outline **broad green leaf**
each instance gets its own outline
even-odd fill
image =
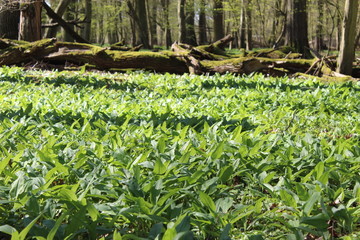
[[[213,153],[212,151],[212,156],[211,154],[212,159],[219,159],[222,155],[224,151],[224,142],[222,142],[218,144],[215,149]]]
[[[280,189],[280,197],[283,202],[287,205],[291,207],[295,208],[297,207],[297,203],[295,199],[292,194],[291,194],[287,191],[282,189],[281,191]]]
[[[215,212],[216,210],[216,206],[214,202],[210,196],[203,192],[199,192],[199,198],[202,204],[203,203],[211,212]]]
[[[161,239],[166,240],[171,240],[175,239],[175,238],[177,234],[176,230],[174,229],[176,228],[168,228],[165,232],[163,238]]]
[[[53,227],[50,231],[48,235],[47,236],[46,240],[53,240],[56,234],[56,233],[66,217],[68,216],[69,212],[65,212],[67,213],[63,213],[58,219]]]
[[[33,226],[38,220],[41,216],[40,214],[39,216],[32,220],[19,234],[18,239],[21,240],[25,240],[28,233]],[[12,237],[13,239],[13,236]]]
[[[115,230],[113,234],[113,240],[122,240],[121,234],[116,230]]]
[[[231,240],[231,237],[229,236],[231,228],[231,224],[227,224],[221,233],[219,240]]]
[[[154,172],[155,174],[159,174],[161,175],[165,173],[167,169],[167,167],[165,166],[160,158],[156,159],[154,167]]]
[[[306,224],[315,227],[316,229],[323,230],[327,230],[325,229],[329,226],[327,222],[330,219],[322,213],[317,215],[309,217],[305,217],[301,218],[300,222],[303,224]]]
[[[7,233],[5,234],[11,235],[13,235],[11,234],[17,231],[17,230],[11,226],[9,225],[4,225],[0,226],[0,232]]]
[[[157,148],[158,146],[158,150],[160,153],[164,153],[166,148],[166,143],[164,138],[160,138],[158,142]]]
[[[232,166],[230,165],[231,166],[227,166],[223,168],[220,172],[219,178],[222,183],[226,183],[231,176],[232,176],[233,172],[233,170],[234,170]]]
[[[88,203],[87,205],[87,209],[88,213],[92,220],[92,221],[96,221],[98,219],[99,213],[92,203]]]
[[[306,201],[306,203],[304,207],[304,212],[306,215],[310,215],[311,211],[312,211],[314,206],[316,202],[320,200],[321,194],[318,192],[316,192],[312,194],[310,198]]]

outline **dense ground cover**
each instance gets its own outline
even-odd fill
[[[32,237],[39,239],[282,239],[314,239],[318,237],[352,239],[359,239],[360,195],[360,88],[359,83],[323,84],[311,79],[306,81],[283,78],[267,78],[261,75],[238,77],[230,75],[218,76],[160,75],[147,73],[116,74],[36,72],[25,72],[17,68],[0,68],[0,230],[6,238],[10,232],[14,240]]]

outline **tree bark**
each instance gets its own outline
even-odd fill
[[[180,42],[184,42],[185,43],[187,38],[186,35],[186,21],[185,8],[186,0],[178,0],[178,13],[179,31],[179,36],[178,38]]]
[[[251,6],[252,0],[245,0],[246,2],[246,37],[246,48],[247,50],[251,50],[253,48],[252,43],[252,11]]]
[[[165,42],[166,48],[169,48],[171,45],[172,44],[171,31],[169,19],[169,0],[161,0],[162,8],[164,13],[165,23],[165,30],[164,28],[165,34]]]
[[[160,72],[179,73],[209,74],[220,73],[249,74],[255,72],[259,72],[275,76],[284,76],[299,72],[312,74],[320,70],[322,74],[324,67],[321,60],[287,59],[269,58],[274,49],[261,57],[231,57],[221,50],[234,39],[230,36],[227,36],[209,45],[195,47],[187,44],[173,44],[173,52],[166,51],[162,52],[127,52],[119,51],[88,44],[61,42],[57,42],[56,39],[46,39],[32,43],[7,40],[0,40],[0,65],[29,65],[33,66],[41,62],[41,66],[46,66],[62,68],[69,62],[74,66],[90,65],[96,69],[102,70],[123,71],[129,69],[139,69]],[[326,68],[329,69],[328,75],[333,73],[331,68]]]
[[[21,8],[20,14],[19,33],[18,40],[33,41],[40,40],[41,38],[41,16],[42,0],[37,0],[34,2],[30,0],[21,0],[20,3],[20,10]]]
[[[66,31],[78,42],[84,43],[88,43],[88,41],[84,39],[73,30],[72,30],[66,22],[59,16],[48,6],[46,2],[42,2],[43,6],[47,13],[50,18],[59,23],[64,29]]]
[[[324,0],[316,0],[318,1],[317,5],[318,9],[318,19],[316,27],[315,45],[314,47],[319,53],[323,48],[324,44],[323,35],[323,26],[324,22],[323,21],[324,15],[323,10],[324,12]]]
[[[205,0],[201,0],[200,3],[199,21],[199,44],[202,45],[207,43],[207,32],[206,28],[207,28],[206,14],[205,12],[206,4]]]
[[[214,23],[213,21],[214,35],[214,41],[218,40],[224,37],[225,33],[224,26],[224,19],[223,8],[223,4],[222,0],[214,0],[214,6],[213,15]]]
[[[86,21],[84,25],[83,34],[82,34],[84,39],[88,40],[90,43],[91,37],[91,30],[92,12],[92,1],[90,0],[85,0],[85,21]]]
[[[61,0],[58,5],[55,11],[58,16],[62,17],[66,10],[68,5],[70,4],[71,0]],[[56,34],[58,30],[58,28],[50,28],[46,30],[44,34],[45,38],[52,38],[56,37]],[[48,23],[55,23],[55,22],[52,18],[51,21]]]
[[[241,5],[240,22],[239,39],[239,44],[240,48],[246,48],[246,7],[245,2],[247,0],[241,0]]]
[[[195,4],[194,0],[188,0],[186,6],[186,15],[185,19],[186,33],[186,39],[185,43],[192,45],[197,45],[195,30],[195,15],[194,4]]]
[[[11,6],[6,6],[5,5],[6,9],[2,11],[0,11],[0,38],[17,39],[18,37],[19,29],[18,29],[20,14],[18,7],[18,3],[14,6],[10,5]]]
[[[352,71],[352,64],[354,60],[355,54],[355,48],[356,26],[357,18],[359,2],[358,0],[346,0],[345,5],[345,12],[343,22],[342,31],[342,35],[340,47],[340,51],[338,61],[338,66],[337,70],[339,73],[351,75]]]
[[[150,49],[149,38],[149,30],[147,21],[146,2],[145,0],[136,0],[136,16],[137,20],[134,22],[138,23],[136,24],[137,28],[137,32],[138,36],[137,35],[138,40],[137,45],[143,44],[145,48]]]
[[[157,17],[157,3],[154,1],[150,6],[149,1],[147,1],[148,17],[149,21],[149,26],[150,32],[149,30],[150,36],[150,44],[151,46],[158,45],[157,29],[157,25],[156,24],[158,20]]]
[[[287,21],[285,37],[285,44],[294,48],[298,52],[302,54],[306,58],[310,58],[311,56],[309,49],[308,33],[307,12],[307,0],[287,0]]]

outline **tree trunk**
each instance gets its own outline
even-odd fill
[[[323,26],[324,22],[323,21],[324,15],[323,10],[324,12],[324,0],[318,0],[318,5],[317,3],[318,9],[318,21],[316,26],[316,30],[315,43],[314,47],[319,53],[323,48],[324,44],[323,35]]]
[[[179,31],[179,36],[178,38],[180,42],[186,42],[187,37],[186,36],[186,21],[185,8],[186,0],[178,0],[178,13]]]
[[[194,4],[195,4],[194,0],[188,0],[186,6],[186,15],[185,19],[186,31],[186,41],[185,43],[192,45],[197,45],[195,30],[195,15]]]
[[[246,3],[245,1],[247,0],[242,0],[241,9],[240,18],[240,22],[239,39],[239,44],[240,48],[246,48]]]
[[[40,40],[41,38],[41,16],[42,0],[37,0],[34,2],[30,0],[21,0],[20,3],[21,9],[20,13],[19,34],[19,40],[32,41]]]
[[[252,10],[251,8],[252,0],[245,0],[246,2],[246,37],[246,48],[247,50],[251,50],[253,48],[252,37]]]
[[[154,0],[153,2],[150,6],[149,4],[149,1],[147,2],[148,14],[150,34],[150,44],[151,46],[158,45],[157,29],[157,25],[156,24],[158,20],[157,17],[157,4]]]
[[[165,30],[164,28],[165,34],[165,40],[166,48],[168,48],[170,47],[172,43],[171,32],[169,20],[169,0],[161,0],[162,8],[164,13],[165,23]]]
[[[214,35],[214,40],[218,40],[224,37],[225,33],[224,26],[224,21],[223,4],[222,0],[214,0],[214,6],[213,15],[214,23],[213,21]]]
[[[308,33],[307,14],[307,0],[287,0],[287,21],[285,37],[285,44],[294,48],[298,52],[302,54],[306,58],[312,57],[311,56],[309,49]]]
[[[74,6],[72,3],[68,8],[66,12],[64,13],[63,18],[65,21],[66,22],[73,20],[74,20],[74,16],[72,14]],[[64,29],[62,29],[62,33],[64,41],[69,42],[73,42],[74,40],[74,39],[69,32]],[[69,27],[73,32],[75,29],[73,25],[70,26],[69,24]]]
[[[345,11],[343,21],[342,31],[342,35],[340,47],[340,51],[338,61],[338,66],[337,70],[339,73],[351,75],[352,71],[352,65],[354,60],[355,54],[355,47],[356,27],[358,10],[359,2],[358,0],[346,0],[345,5]]]
[[[17,39],[18,37],[19,29],[18,29],[20,13],[18,7],[14,6],[14,7],[9,6],[6,10],[0,11],[0,38]]]
[[[48,6],[46,2],[42,2],[42,5],[46,11],[47,15],[55,21],[61,26],[62,26],[65,31],[69,34],[70,34],[72,38],[76,40],[77,42],[88,43],[88,41],[84,39],[73,30],[63,19],[59,16]]]
[[[85,0],[85,19],[86,23],[84,25],[83,34],[83,38],[89,41],[90,43],[91,37],[91,30],[92,12],[92,1],[90,0]]]
[[[135,7],[136,17],[135,21],[136,23],[137,29],[136,34],[137,32],[137,38],[138,40],[137,45],[143,44],[145,48],[149,49],[150,48],[149,39],[149,33],[147,19],[146,4],[146,0],[136,0],[136,9]]]
[[[207,28],[206,19],[206,15],[205,10],[206,6],[206,2],[205,0],[201,0],[200,3],[199,21],[199,43],[200,45],[205,44],[208,42],[207,39],[207,35],[206,26]]]
[[[63,16],[67,8],[71,1],[72,0],[61,0],[58,5],[56,9],[55,8],[55,13],[61,17]],[[48,28],[45,32],[44,34],[45,38],[52,38],[56,37],[57,32],[59,29],[58,27],[54,27],[52,28]],[[54,23],[56,22],[52,19],[49,23]]]

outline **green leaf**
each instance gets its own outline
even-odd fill
[[[229,235],[231,229],[231,225],[229,222],[225,227],[221,233],[219,240],[231,240],[231,237]]]
[[[65,200],[72,202],[77,202],[78,200],[76,195],[74,191],[64,188],[60,188],[62,189],[59,192],[59,196],[61,197]]]
[[[29,115],[31,112],[33,108],[33,103],[29,103],[31,104],[28,104],[24,112],[24,115]]]
[[[214,202],[210,196],[203,192],[200,192],[199,194],[199,198],[202,203],[212,212],[215,212],[216,210],[216,206]]]
[[[160,158],[156,159],[156,160],[154,168],[154,173],[157,174],[161,175],[165,173],[167,169],[166,166],[165,166]]]
[[[320,200],[321,195],[320,192],[316,192],[311,195],[310,199],[307,200],[305,205],[304,208],[304,212],[306,215],[310,215],[311,211],[312,211],[315,203]]]
[[[234,170],[232,166],[230,165],[231,166],[227,166],[223,168],[220,172],[219,178],[222,183],[226,183],[233,173],[233,169]]]
[[[281,190],[280,191],[280,197],[283,202],[287,205],[291,207],[295,208],[297,207],[297,203],[295,199],[292,194],[291,194],[287,191],[283,189]]]
[[[317,229],[322,230],[326,230],[328,226],[327,222],[329,219],[327,216],[322,213],[315,216],[307,217],[305,217],[301,218],[300,222],[303,224],[306,224],[314,227]]]
[[[40,214],[38,217],[37,217],[28,224],[19,234],[18,239],[21,240],[25,240],[28,233],[33,226],[38,220],[41,216]],[[11,239],[13,240],[13,238]]]
[[[7,233],[5,234],[11,235],[13,235],[11,234],[17,231],[17,230],[11,226],[9,225],[4,225],[0,226],[0,232]]]
[[[159,238],[162,233],[164,229],[164,227],[163,223],[157,223],[155,224],[154,224],[150,230],[149,235],[149,239],[154,239]]]
[[[211,154],[212,159],[219,159],[222,155],[224,151],[224,142],[220,142],[222,143],[219,143],[215,149],[215,150],[212,154],[212,156]]]
[[[162,240],[171,240],[175,239],[175,238],[177,234],[176,230],[174,229],[176,228],[168,228],[165,232],[163,237]]]
[[[98,219],[99,213],[92,203],[88,203],[87,205],[87,209],[88,213],[92,220],[92,221],[96,221]]]
[[[120,233],[116,230],[115,230],[113,234],[113,240],[122,240],[122,237]]]
[[[63,222],[68,215],[70,213],[66,212],[62,214],[58,219],[53,227],[50,231],[46,239],[47,240],[53,240],[56,234],[56,233]]]
[[[157,145],[158,150],[160,153],[164,153],[166,148],[166,143],[164,138],[160,138]]]
[[[184,232],[186,232],[190,230],[190,217],[185,215],[183,215],[179,217],[175,223],[175,228],[177,233]]]

